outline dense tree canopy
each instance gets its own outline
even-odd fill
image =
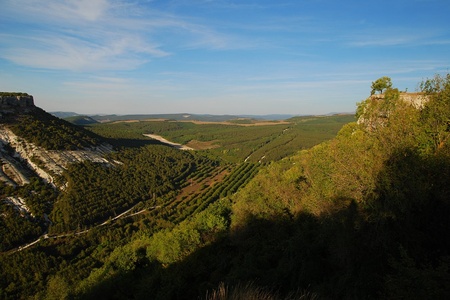
[[[49,114],[36,106],[31,112],[20,114],[8,119],[4,120],[15,134],[36,145],[48,150],[74,150],[97,146],[103,142],[101,138],[93,133]]]

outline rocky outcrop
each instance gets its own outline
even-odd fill
[[[12,108],[23,107],[21,108],[30,107],[34,107],[34,101],[33,96],[29,95],[25,95],[11,96],[0,95],[0,108]]]
[[[422,93],[401,93],[399,98],[408,103],[409,103],[418,109],[422,109],[424,107],[425,103],[429,101],[429,96],[426,95]]]
[[[366,101],[364,109],[364,113],[358,118],[357,123],[360,124],[364,124],[368,129],[372,130],[376,128],[381,125],[385,125],[386,119],[389,115],[389,111],[380,111],[378,115],[367,118],[364,114],[369,106],[375,103],[381,103],[379,101],[385,101],[385,94],[374,94],[369,97]],[[424,108],[425,104],[429,101],[429,96],[422,93],[399,93],[399,99],[404,102],[409,104],[416,109],[420,110]]]
[[[17,209],[20,213],[24,215],[29,214],[32,216],[34,215],[32,214],[31,214],[30,210],[23,198],[19,197],[15,197],[11,196],[12,197],[6,197],[3,201],[6,203],[11,205]]]
[[[12,132],[8,127],[7,123],[21,122],[17,117],[26,114],[40,114],[40,116],[45,113],[35,106],[33,96],[23,93],[18,93],[0,92],[0,121],[5,121],[0,123],[0,180],[10,185],[23,185],[29,183],[30,176],[36,174],[49,183],[55,183],[55,177],[62,174],[69,164],[80,162],[87,160],[104,163],[110,163],[103,156],[112,151],[112,146],[105,144],[95,147],[87,148],[80,150],[67,151],[53,150],[46,150],[31,143]]]
[[[399,96],[400,100],[410,104],[414,107],[418,109],[419,109],[423,108],[425,104],[428,100],[428,96],[422,93],[400,93]],[[375,100],[384,100],[385,95],[383,94],[375,94],[370,96],[370,99]]]
[[[0,120],[4,116],[10,115],[19,112],[28,112],[35,108],[33,96],[29,95],[10,95],[0,94]]]
[[[30,174],[35,173],[47,182],[54,183],[54,177],[62,174],[69,164],[80,162],[87,160],[110,164],[103,156],[112,151],[112,146],[105,144],[100,146],[82,150],[65,151],[53,150],[46,150],[24,140],[16,135],[8,128],[0,125],[0,158],[2,165],[0,175],[0,179],[9,184],[16,185],[22,185],[29,182],[28,178]]]

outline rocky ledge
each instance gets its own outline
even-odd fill
[[[27,112],[35,108],[33,96],[25,94],[3,93],[3,91],[0,95],[0,116],[18,112],[18,111],[23,112]]]
[[[72,151],[66,151],[46,150],[27,142],[13,133],[10,129],[0,125],[0,180],[10,185],[22,185],[29,182],[29,177],[32,173],[36,174],[48,183],[54,183],[54,176],[61,175],[64,170],[69,164],[80,162],[87,160],[100,163],[111,164],[103,156],[112,151],[112,146],[108,144],[104,144],[100,146],[82,150]]]
[[[34,101],[33,96],[29,95],[15,95],[11,94],[13,95],[0,95],[0,108],[7,108],[26,107],[34,107]]]

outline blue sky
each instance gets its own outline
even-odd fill
[[[447,73],[450,65],[450,0],[392,0],[388,1],[332,0],[167,0],[163,1],[153,0],[0,0],[0,91],[19,91],[34,95],[36,105],[47,111],[71,111],[87,114],[104,113],[127,114],[180,113],[239,114],[323,114],[331,112],[352,112],[357,103],[369,95],[371,82],[382,76],[391,76],[394,86],[402,90],[415,91],[419,82],[434,75]]]

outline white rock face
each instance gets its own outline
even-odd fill
[[[99,147],[89,149],[70,151],[46,150],[27,142],[13,133],[10,129],[0,125],[0,157],[2,164],[2,170],[0,173],[0,178],[4,181],[8,183],[12,182],[17,185],[22,185],[28,182],[28,178],[23,166],[26,165],[47,182],[54,183],[54,175],[61,175],[68,165],[72,163],[81,162],[87,160],[95,162],[109,163],[103,156],[112,151],[112,146],[106,144]],[[14,150],[12,157],[5,149],[6,144]]]
[[[427,101],[430,100],[428,96],[422,93],[400,93],[399,96],[400,100],[410,104],[417,109],[422,109]],[[384,100],[385,95],[383,94],[376,94],[369,97],[373,100]]]
[[[400,95],[400,99],[408,103],[409,103],[417,109],[422,109],[427,101],[429,101],[429,97],[426,95],[419,93],[401,93]]]
[[[25,214],[29,214],[32,216],[33,216],[30,212],[30,210],[23,199],[20,197],[7,197],[3,200],[7,203],[14,206],[20,213]]]
[[[430,100],[428,96],[422,93],[399,93],[399,99],[409,104],[416,109],[420,110],[424,108],[425,104]],[[379,115],[381,118],[372,123],[371,120],[365,119],[361,115],[357,121],[358,124],[365,124],[369,127],[374,128],[378,125],[384,122],[382,118],[388,117]],[[384,101],[386,95],[382,94],[375,94],[367,98],[373,101]]]

